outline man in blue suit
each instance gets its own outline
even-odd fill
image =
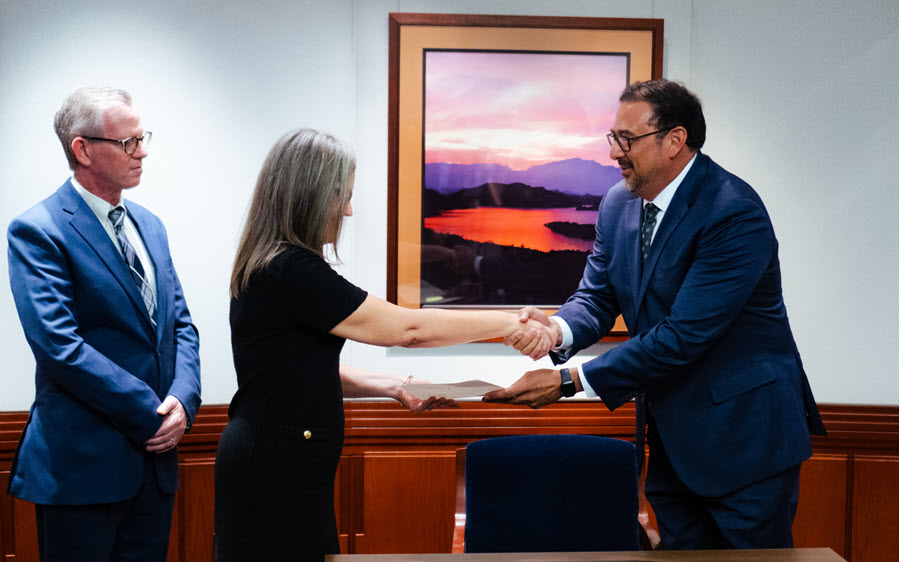
[[[619,163],[624,179],[602,199],[596,225],[596,240],[577,291],[550,320],[534,307],[522,310],[520,318],[540,318],[555,335],[554,365],[561,363],[607,334],[621,313],[631,339],[578,367],[530,371],[508,388],[485,396],[485,400],[542,406],[584,389],[589,396],[600,396],[611,411],[635,397],[638,414],[637,440],[643,460],[644,418],[648,421],[649,458],[645,492],[657,516],[663,548],[676,549],[792,547],[791,525],[797,508],[800,463],[812,455],[810,433],[825,434],[794,340],[783,301],[776,238],[767,211],[754,189],[700,152],[705,139],[705,122],[699,100],[682,85],[665,79],[633,84],[623,92],[609,138],[611,158]],[[535,358],[546,351],[522,333],[510,337],[506,343]]]
[[[177,480],[177,444],[192,422],[200,405],[198,340],[169,251],[165,229],[159,219],[139,205],[122,199],[122,191],[138,185],[151,133],[144,130],[128,92],[106,88],[81,88],[68,97],[55,117],[55,128],[74,174],[56,192],[12,221],[7,232],[10,281],[19,317],[36,362],[36,396],[12,466],[8,491],[15,497],[35,503],[41,561],[165,561]]]

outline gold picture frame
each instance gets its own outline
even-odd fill
[[[467,50],[509,52],[522,51],[548,53],[606,53],[624,54],[627,58],[627,83],[662,77],[663,19],[589,18],[390,13],[389,20],[388,202],[387,299],[401,306],[416,308],[421,307],[422,209],[424,181],[424,59],[426,50]],[[624,335],[625,330],[620,318],[612,335]],[[518,308],[516,303],[501,308]]]

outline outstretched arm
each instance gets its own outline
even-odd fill
[[[490,392],[483,397],[483,401],[525,405],[537,409],[559,400],[561,396],[560,388],[561,382],[560,370],[548,369],[541,369],[527,372],[519,379],[507,388]],[[570,375],[578,392],[584,390],[577,369],[570,369]]]
[[[380,397],[396,399],[411,412],[416,413],[437,408],[459,407],[455,400],[433,396],[425,400],[417,399],[400,387],[408,380],[413,383],[428,384],[427,381],[414,380],[411,376],[405,378],[401,376],[369,371],[341,363],[339,367],[344,397],[349,398]]]
[[[524,325],[514,314],[497,311],[460,311],[437,309],[410,309],[399,307],[369,294],[358,309],[332,329],[331,333],[340,337],[379,346],[424,347],[438,347],[495,338],[503,338],[517,331],[524,329],[530,338],[537,338],[534,348],[546,354],[552,344],[549,328],[537,320],[528,320]]]

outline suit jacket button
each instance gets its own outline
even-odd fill
[[[307,430],[305,430],[303,434],[304,438],[308,440],[309,439],[313,436],[312,435],[311,431]]]

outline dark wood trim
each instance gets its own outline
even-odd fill
[[[399,25],[434,26],[505,27],[580,29],[649,30],[662,33],[664,19],[581,17],[551,16],[526,16],[475,14],[406,13],[390,13],[388,17]]]
[[[399,148],[399,68],[400,42],[400,20],[395,16],[402,15],[390,13],[389,18],[388,115],[387,217],[387,288],[386,297],[388,301],[394,303],[398,302],[397,286],[398,276],[398,233],[397,226],[398,222]]]
[[[853,527],[853,492],[854,488],[853,484],[854,478],[854,463],[848,461],[846,464],[847,475],[846,473],[846,501],[845,510],[846,516],[844,532],[844,544],[848,546],[843,554],[847,554],[849,550],[849,545],[853,544],[853,539],[852,535]],[[853,458],[851,455],[849,459]]]
[[[337,514],[343,553],[390,548],[426,548],[391,542],[398,525],[409,524],[409,514],[397,513],[389,506],[398,496],[379,495],[379,489],[409,482],[429,482],[421,490],[421,512],[414,514],[416,522],[426,519],[440,526],[446,506],[448,530],[452,524],[454,491],[443,483],[444,476],[454,474],[455,450],[474,440],[497,436],[548,433],[594,434],[632,440],[635,408],[630,403],[612,412],[595,401],[566,401],[539,410],[474,402],[462,403],[460,408],[412,415],[394,402],[345,402],[346,419],[345,446],[337,480]],[[890,479],[898,461],[898,407],[824,404],[820,408],[829,436],[813,438],[814,459],[806,466],[808,492],[801,504],[802,517],[795,524],[795,537],[803,547],[833,547],[846,558],[862,559],[896,547],[897,519],[897,496],[884,491],[897,486]],[[179,448],[181,488],[176,496],[176,511],[169,557],[170,562],[211,560],[212,554],[214,463],[218,441],[227,421],[227,407],[223,405],[202,406],[191,432],[184,437]],[[37,560],[33,505],[0,493],[0,560]],[[27,420],[27,412],[0,412],[0,485],[5,489],[17,443]],[[838,541],[820,532],[823,520],[830,529],[845,531]],[[438,548],[433,536],[427,548]],[[448,550],[453,536],[447,535]],[[836,496],[821,491],[832,490]]]
[[[394,402],[347,401],[345,405],[346,419],[345,448],[372,446],[405,445],[409,446],[464,445],[472,440],[507,435],[551,433],[597,434],[626,439],[633,439],[634,407],[630,402],[610,413],[601,403],[594,401],[564,401],[535,411],[521,407],[464,401],[458,409],[437,410],[414,416]],[[819,408],[828,432],[828,437],[813,437],[813,449],[816,454],[832,453],[854,455],[898,456],[898,406],[821,404]],[[214,459],[219,437],[227,421],[227,405],[206,405],[201,407],[191,432],[185,435],[180,444],[180,462],[184,464],[202,463]],[[8,470],[20,435],[27,419],[27,412],[0,412],[0,470]]]

